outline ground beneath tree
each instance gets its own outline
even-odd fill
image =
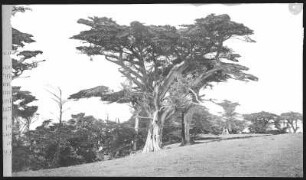
[[[166,146],[162,151],[153,153],[139,154],[118,159],[93,163],[61,168],[44,170],[13,173],[13,176],[108,176],[199,176],[222,177],[282,177],[303,177],[303,134],[262,135],[254,135],[239,135],[213,136],[205,136],[194,145],[181,147],[177,144]]]

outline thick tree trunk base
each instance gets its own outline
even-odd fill
[[[161,150],[161,133],[160,135],[161,129],[158,124],[154,121],[153,122],[151,128],[148,132],[148,133],[145,145],[142,152],[144,153],[151,152],[155,152]]]
[[[142,152],[145,153],[149,152],[153,152],[158,151],[162,149],[162,135],[163,126],[165,119],[171,115],[172,112],[173,114],[173,109],[170,108],[161,112],[157,111],[154,112],[153,117],[152,123],[148,132],[148,133],[145,145]]]

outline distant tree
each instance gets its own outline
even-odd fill
[[[211,114],[210,116],[211,122],[210,120],[211,124],[211,133],[217,135],[219,135],[223,133],[224,132],[224,128],[226,125],[224,121],[221,116]]]
[[[303,121],[303,115],[301,113],[295,112],[286,112],[288,113],[283,113],[280,115],[278,120],[281,120],[286,122],[288,126],[288,128],[292,128],[293,132],[296,133],[299,128],[297,123],[298,123],[299,119],[302,123]]]
[[[197,96],[201,88],[205,87],[211,82],[220,82],[230,78],[241,80],[258,80],[254,75],[243,73],[249,68],[235,63],[226,63],[225,60],[237,62],[240,55],[233,52],[233,50],[225,46],[225,41],[233,37],[241,37],[241,40],[248,42],[255,42],[248,36],[253,34],[253,31],[242,24],[231,21],[229,15],[221,15],[217,16],[212,14],[204,18],[196,19],[194,24],[187,25],[183,25],[178,29],[170,25],[161,26],[145,25],[139,22],[134,21],[129,26],[116,24],[116,22],[109,18],[90,17],[89,19],[79,19],[78,23],[89,26],[89,30],[81,32],[71,38],[85,42],[84,46],[77,47],[81,52],[90,56],[101,55],[107,60],[119,66],[119,72],[121,73],[133,83],[133,92],[144,94],[140,97],[148,103],[144,108],[148,113],[148,117],[152,118],[143,152],[156,151],[160,150],[162,141],[162,128],[165,118],[169,118],[169,114],[173,113],[172,107],[163,106],[164,101],[168,94],[170,87],[176,80],[178,76],[192,76],[192,90]]]
[[[247,122],[248,121],[242,120],[234,119],[231,126],[231,130],[233,131],[230,131],[234,134],[242,133],[244,129],[248,127]]]
[[[267,131],[267,129],[270,124],[274,124],[274,121],[277,120],[278,116],[278,115],[271,113],[263,111],[257,113],[245,114],[243,115],[244,119],[250,121],[252,124],[249,126],[250,132],[257,133],[266,133]]]
[[[224,111],[222,115],[222,119],[224,120],[223,134],[235,133],[233,132],[236,131],[241,128],[236,129],[238,128],[235,127],[239,127],[243,125],[243,122],[236,119],[238,114],[239,113],[235,112],[237,106],[239,106],[239,103],[232,102],[228,100],[224,100],[224,101],[220,103],[215,103],[222,107]]]
[[[53,93],[51,90],[46,90],[52,95],[52,99],[56,104],[58,108],[58,114],[59,112],[58,118],[59,122],[58,126],[56,130],[57,134],[57,148],[56,153],[53,160],[53,167],[57,167],[59,166],[60,158],[60,153],[62,141],[61,142],[62,136],[62,125],[63,121],[62,117],[65,110],[63,109],[64,104],[69,100],[64,99],[62,95],[62,91],[59,87],[57,88],[58,92],[54,92],[56,90],[53,90]]]

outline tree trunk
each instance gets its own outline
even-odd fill
[[[165,120],[166,119],[170,117],[174,112],[174,109],[170,108],[165,108],[165,109],[160,111],[156,110],[153,114],[153,118],[150,125],[145,145],[143,149],[143,153],[149,152],[158,151],[162,148],[162,135],[163,127]],[[149,111],[146,112],[149,114]]]
[[[139,125],[139,121],[138,112],[135,118],[135,130],[136,134],[133,142],[133,151],[136,151],[137,149],[137,145],[138,135]]]
[[[197,97],[199,93],[199,89],[193,89],[192,94],[191,92],[192,98],[192,102],[195,104],[193,104],[186,109],[188,110],[184,113],[183,114],[182,125],[184,124],[183,128],[182,129],[182,134],[184,134],[184,138],[182,138],[182,145],[188,145],[194,143],[193,139],[191,139],[190,134],[190,125],[192,121],[194,113],[196,113],[202,110],[203,106],[200,105],[198,97]]]
[[[229,122],[228,127],[228,133],[231,134],[232,133],[232,129],[231,122]]]
[[[299,128],[297,123],[298,121],[299,120],[295,120],[295,128],[294,133],[296,133]]]
[[[159,151],[161,148],[161,123],[157,120],[159,120],[158,116],[158,112],[157,110],[154,114],[152,122],[149,128],[147,137],[145,145],[143,149],[143,153],[150,152]]]
[[[288,128],[289,126],[289,133],[293,133],[294,133],[295,130],[294,125],[292,121],[291,121],[287,124],[289,124]],[[292,131],[293,131],[293,132],[292,132]]]
[[[291,126],[292,124],[293,133],[296,133],[298,128],[297,125],[297,120],[295,121],[295,125],[294,127],[294,122],[292,122],[292,123]]]
[[[188,118],[184,118],[184,122],[185,128],[184,127],[185,140],[185,144],[188,145],[192,144],[193,142],[193,141],[190,137],[190,131],[189,133],[190,128],[190,124],[192,119],[192,115],[190,119]]]
[[[27,132],[28,134],[29,148],[28,161],[27,162],[28,168],[31,168],[31,162],[32,148],[32,144],[30,132],[30,126],[29,119],[26,119],[27,123]]]
[[[32,151],[33,145],[31,139],[31,135],[30,128],[31,120],[27,119],[26,118],[27,122],[27,129],[28,135],[29,147],[31,153]]]
[[[181,145],[185,145],[186,143],[185,128],[184,112],[180,113],[182,114],[181,120],[182,126],[181,136],[182,142],[181,140]]]
[[[193,105],[189,108],[188,109],[186,113],[184,113],[184,130],[185,140],[187,145],[190,144],[194,143],[193,139],[190,136],[190,125],[192,121],[193,117],[194,114],[202,110],[203,106],[199,105]]]

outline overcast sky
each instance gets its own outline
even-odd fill
[[[12,20],[12,26],[22,31],[34,35],[35,42],[26,48],[42,50],[44,55],[38,57],[48,60],[26,74],[31,78],[21,78],[14,80],[13,85],[21,85],[23,90],[29,90],[39,99],[36,103],[39,107],[39,122],[51,118],[56,119],[56,106],[45,89],[53,87],[60,87],[63,91],[65,97],[80,90],[101,85],[105,85],[118,90],[123,79],[117,70],[117,66],[104,60],[102,56],[95,56],[91,62],[86,55],[80,54],[75,48],[82,43],[68,38],[89,27],[77,23],[78,18],[85,18],[89,16],[110,17],[118,23],[127,25],[131,22],[136,20],[149,25],[162,25],[169,24],[175,26],[192,23],[197,18],[205,17],[209,14],[229,14],[232,20],[241,23],[254,30],[253,38],[257,43],[247,43],[236,40],[231,41],[228,45],[241,55],[240,62],[251,69],[247,72],[259,77],[259,82],[247,82],[232,81],[216,84],[213,90],[204,90],[207,98],[215,98],[220,101],[226,99],[242,104],[236,110],[240,113],[248,113],[266,111],[279,114],[288,111],[302,112],[302,61],[303,35],[302,22],[303,12],[296,15],[290,13],[288,4],[257,4],[227,5],[215,4],[196,6],[190,4],[148,5],[31,5],[32,11],[17,14]],[[69,119],[72,114],[83,112],[89,115],[104,119],[108,113],[111,119],[120,118],[120,121],[126,121],[130,116],[131,109],[126,105],[105,105],[97,97],[66,103],[67,110],[64,115],[64,119]],[[219,112],[222,108],[206,103],[213,113]]]

